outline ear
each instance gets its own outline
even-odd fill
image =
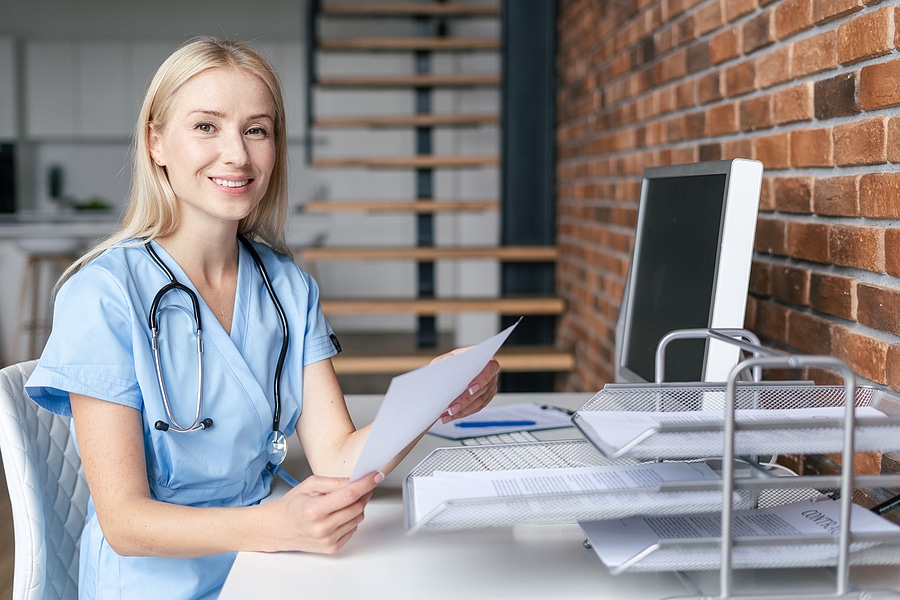
[[[161,139],[159,134],[154,127],[152,123],[148,123],[148,149],[153,160],[160,166],[165,166],[164,153],[163,155]]]

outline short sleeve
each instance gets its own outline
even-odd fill
[[[142,400],[135,371],[134,350],[135,337],[142,329],[135,324],[136,314],[120,280],[111,271],[90,264],[75,274],[62,286],[55,300],[52,331],[35,370],[26,384],[26,391],[35,402],[54,413],[72,416],[68,393],[75,393],[110,401],[140,409]]]

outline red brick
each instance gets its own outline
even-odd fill
[[[793,44],[792,77],[797,78],[835,68],[837,64],[837,39],[834,30],[828,30],[819,34],[799,40]]]
[[[724,22],[724,17],[722,13],[720,2],[713,2],[703,5],[695,14],[695,27],[694,36],[699,37],[713,30],[720,28]]]
[[[787,222],[787,246],[789,257],[821,263],[829,263],[829,246],[828,242],[829,228],[828,224],[797,221]]]
[[[859,215],[859,175],[849,175],[816,180],[814,187],[813,202],[813,209],[816,214],[827,216],[844,216],[851,217]]]
[[[705,133],[709,136],[714,136],[726,134],[735,133],[739,130],[738,124],[737,103],[730,103],[711,107],[707,113]]]
[[[786,256],[786,227],[785,222],[779,219],[768,218],[760,217],[757,222],[754,244],[754,248],[757,252],[779,256]]]
[[[771,95],[765,95],[751,98],[740,103],[740,122],[742,131],[752,131],[769,128],[773,126],[771,103],[772,99]]]
[[[724,3],[725,14],[725,18],[728,23],[754,11],[758,5],[757,0],[730,0]]]
[[[851,321],[856,321],[856,287],[857,283],[854,278],[840,276],[817,272],[813,272],[810,279],[809,306],[815,310]]]
[[[769,263],[754,260],[751,265],[749,285],[749,293],[759,296],[771,296],[771,273],[773,266]]]
[[[829,321],[821,317],[791,310],[788,314],[788,326],[787,339],[788,345],[802,352],[810,354],[831,355],[831,329]]]
[[[895,59],[891,61],[864,66],[860,72],[859,89],[860,105],[863,110],[871,110],[900,104],[900,86],[896,85],[900,78],[900,59]]]
[[[886,379],[885,368],[889,343],[857,333],[843,327],[833,327],[832,332],[834,336],[832,347],[833,355],[837,358],[844,360],[854,373],[877,383],[885,383]]]
[[[893,21],[892,8],[886,7],[879,10],[861,15],[840,25],[838,29],[838,59],[841,64],[845,65],[887,54],[893,49]]]
[[[755,61],[748,60],[725,69],[725,89],[726,95],[731,97],[746,94],[755,90]]]
[[[869,173],[862,175],[860,182],[859,202],[860,206],[860,216],[879,219],[896,219],[900,218],[900,181],[900,173],[896,172],[888,173]]]
[[[900,229],[888,228],[885,232],[884,242],[885,246],[885,272],[889,275],[896,277],[900,277]]]
[[[855,226],[840,224],[834,224],[831,228],[829,239],[829,251],[832,263],[836,265],[857,268],[878,273],[884,273],[884,258],[883,229],[878,227]]]
[[[785,0],[775,7],[775,32],[776,38],[780,40],[789,37],[809,28],[812,26],[812,6],[813,0]]]
[[[723,146],[723,159],[742,158],[755,158],[752,140],[748,139],[738,139],[736,140],[727,140]]]
[[[777,209],[786,212],[807,214],[811,213],[812,207],[812,190],[814,182],[814,178],[810,177],[796,176],[798,177],[783,177],[777,178],[774,182],[774,190]]]
[[[771,25],[771,10],[767,10],[745,23],[742,28],[742,49],[745,54],[749,54],[757,50],[774,42],[774,36]]]
[[[887,157],[886,141],[887,137],[887,123],[885,117],[876,117],[834,127],[834,156],[835,164],[841,166],[866,165],[885,164]]]
[[[764,89],[790,80],[792,76],[791,69],[791,63],[790,46],[781,46],[759,57],[756,71],[757,73],[757,83],[760,89]]]
[[[893,117],[888,120],[887,143],[887,160],[893,163],[900,163],[900,117]]]
[[[895,334],[900,334],[900,291],[867,283],[860,282],[857,287],[858,302],[857,317],[859,323],[880,330]]]
[[[813,93],[814,88],[812,82],[804,82],[789,88],[776,91],[773,98],[773,108],[774,120],[776,124],[783,124],[793,122],[812,120],[814,112]]]
[[[775,170],[786,169],[790,167],[790,144],[788,132],[754,138],[752,140],[754,148],[753,157],[763,163],[765,170]]]
[[[719,100],[723,98],[721,87],[721,77],[719,72],[716,71],[700,78],[697,83],[697,94],[700,104],[707,104]]]
[[[826,119],[857,114],[860,112],[859,102],[857,98],[857,73],[845,73],[829,79],[817,81],[814,86],[815,108],[815,118],[820,119]]]
[[[813,19],[816,24],[822,24],[840,18],[858,11],[862,9],[863,5],[862,0],[827,0],[823,1],[813,1]]]
[[[894,344],[889,347],[886,360],[886,384],[896,391],[900,391],[900,345]]]
[[[712,35],[709,42],[710,52],[710,62],[713,64],[719,64],[728,60],[735,58],[740,55],[740,30],[735,27],[716,34]]]
[[[760,199],[759,210],[772,212],[775,211],[775,206],[773,177],[764,175],[762,181],[760,191]],[[752,151],[751,153],[747,156],[752,156]]]
[[[834,165],[833,154],[832,132],[830,128],[809,130],[799,130],[791,132],[791,162],[794,167],[830,167]]]
[[[806,306],[809,301],[810,270],[806,269],[787,266],[779,266],[773,268],[771,272],[771,295],[775,298],[790,304]]]
[[[788,309],[782,305],[769,301],[759,301],[757,305],[754,331],[766,338],[782,344],[787,343],[788,339]]]

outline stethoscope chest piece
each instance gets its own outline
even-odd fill
[[[286,456],[287,448],[287,442],[283,433],[279,430],[273,430],[269,435],[265,448],[266,448],[267,458],[270,465],[277,466],[283,462]]]

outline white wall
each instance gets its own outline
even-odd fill
[[[252,42],[272,60],[282,79],[287,104],[290,142],[290,202],[296,208],[312,197],[347,198],[411,198],[414,193],[413,174],[400,171],[312,170],[305,164],[305,75],[303,2],[281,0],[252,4],[231,0],[192,2],[123,3],[116,0],[81,0],[77,3],[60,3],[53,0],[13,0],[11,14],[0,17],[0,77],[12,67],[22,102],[14,126],[22,134],[18,157],[23,169],[20,185],[22,207],[44,211],[56,208],[48,193],[48,170],[56,164],[65,170],[65,192],[78,200],[98,196],[120,207],[128,191],[130,174],[129,135],[143,90],[156,67],[171,50],[198,33],[228,36]],[[415,220],[411,215],[367,216],[340,214],[328,216],[298,215],[294,231],[322,229],[329,245],[410,244],[415,240]],[[316,273],[327,296],[355,296],[371,293],[390,296],[415,294],[415,268],[409,264],[359,263],[318,264]],[[413,155],[414,134],[404,131],[333,130],[316,132],[315,151],[323,156],[352,156],[381,153]],[[320,114],[345,114],[349,111],[392,114],[412,112],[412,93],[403,91],[362,93],[318,91],[314,98]],[[439,264],[437,286],[441,294],[485,296],[497,288],[497,265],[483,260],[462,264]],[[438,217],[435,232],[440,243],[483,245],[497,243],[498,225],[495,214]],[[495,168],[438,173],[435,190],[437,198],[496,198],[500,181]],[[398,55],[331,55],[320,62],[320,72],[356,74],[410,72],[409,58]],[[434,145],[439,152],[491,153],[498,150],[496,127],[437,132]],[[461,92],[439,91],[434,98],[434,110],[491,112],[499,110],[498,91],[472,90]],[[335,327],[346,330],[412,330],[416,319],[407,316],[335,317]],[[468,317],[445,317],[438,322],[442,329],[460,323],[459,343],[477,340],[496,328],[493,314]],[[480,54],[442,57],[434,62],[440,71],[498,71],[496,57]],[[5,352],[14,326],[17,286],[6,286],[0,293],[0,356]],[[1,243],[0,275],[7,281],[18,281],[23,256],[10,243]],[[371,33],[369,23],[336,24],[322,27],[326,35]],[[462,25],[478,36],[496,25],[475,21]],[[0,108],[0,123],[11,119]],[[408,25],[393,24],[400,35]]]

